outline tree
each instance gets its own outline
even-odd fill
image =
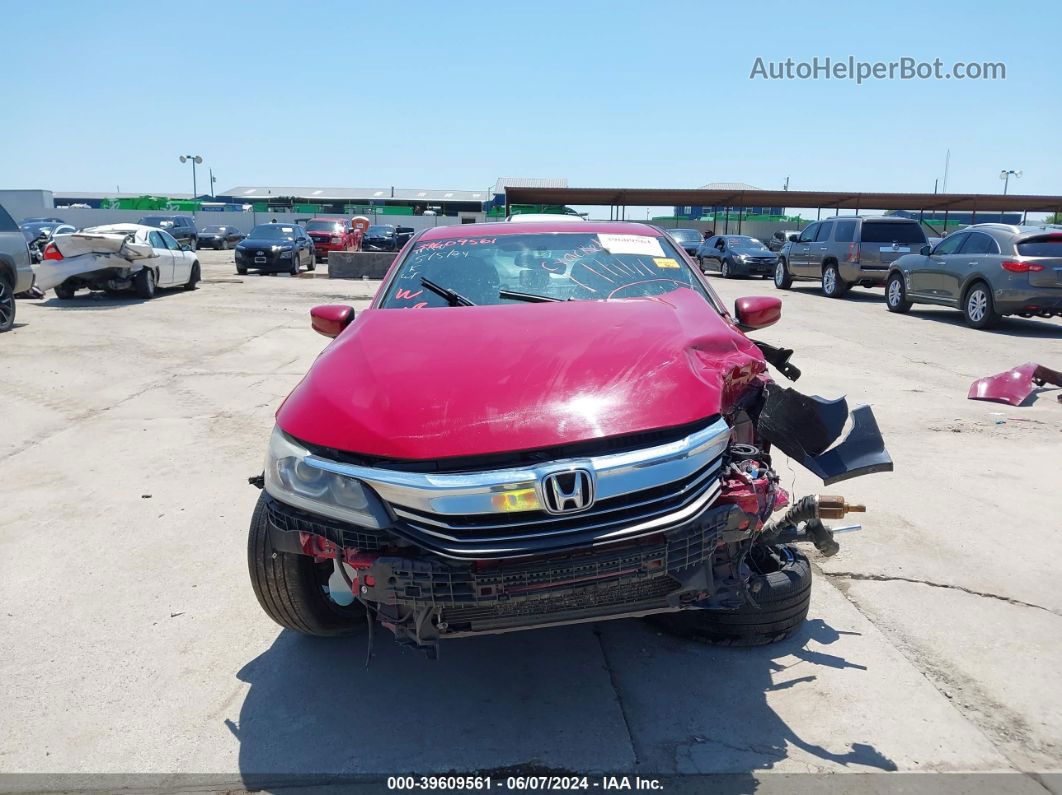
[[[1045,224],[1062,224],[1062,212],[1056,212],[1056,213],[1048,215],[1045,220]]]

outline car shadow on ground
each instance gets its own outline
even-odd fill
[[[37,302],[42,307],[61,309],[90,310],[104,310],[165,299],[170,296],[186,294],[190,292],[179,286],[172,288],[160,288],[154,297],[149,299],[139,298],[133,292],[110,294],[101,291],[79,292],[71,299],[60,299],[54,296]]]
[[[853,287],[840,298],[830,298],[823,293],[820,285],[811,283],[799,284],[793,284],[789,290],[802,294],[815,296],[826,300],[842,302],[867,303],[879,303],[884,305],[884,294],[881,288],[867,288]]]
[[[1043,337],[1062,336],[1062,324],[1050,320],[1033,318],[1027,319],[1014,316],[1005,316],[996,327],[977,331],[981,333],[1018,337]],[[936,322],[956,326],[966,326],[963,315],[960,311],[946,307],[913,307],[906,316],[919,320]],[[1014,365],[1029,360],[1016,352]]]
[[[389,775],[407,772],[497,772],[503,770],[666,773],[680,770],[737,774],[734,791],[751,791],[751,771],[773,768],[794,746],[826,762],[893,770],[897,765],[870,745],[857,743],[838,753],[803,740],[767,703],[770,691],[814,686],[820,668],[865,668],[857,663],[808,647],[829,645],[844,635],[818,619],[807,622],[800,633],[783,643],[751,649],[721,649],[665,635],[644,621],[621,621],[444,642],[439,661],[430,661],[421,652],[397,646],[387,631],[376,628],[374,657],[366,669],[366,638],[319,640],[283,631],[270,648],[239,670],[236,678],[250,685],[237,721],[224,720],[240,744],[239,767],[246,787],[253,789],[279,785],[292,775],[308,778],[347,774]]]

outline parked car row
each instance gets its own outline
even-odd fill
[[[1049,318],[1062,315],[1062,232],[1055,228],[988,223],[968,226],[942,238],[928,238],[921,224],[913,219],[885,216],[838,216],[814,222],[800,232],[777,231],[766,245],[753,237],[738,235],[713,235],[698,246],[693,255],[703,272],[717,271],[723,278],[772,275],[777,289],[788,289],[797,281],[818,281],[826,297],[841,298],[854,286],[886,288],[886,305],[891,312],[905,313],[915,304],[945,305],[962,311],[967,324],[977,329],[990,328],[1006,315]],[[669,230],[673,238],[677,233],[697,230]],[[788,237],[774,253],[783,236]]]

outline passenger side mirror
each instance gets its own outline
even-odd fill
[[[749,331],[763,328],[773,325],[781,318],[781,300],[775,297],[761,296],[739,297],[735,303],[735,316],[738,327],[743,331]]]
[[[920,252],[921,256],[929,256],[931,252],[931,246],[927,244],[921,247]]]
[[[354,318],[354,310],[351,306],[331,304],[333,305],[322,305],[312,308],[310,312],[312,328],[318,333],[331,338],[336,338]]]
[[[797,234],[792,234],[788,236],[788,241],[791,242],[798,242],[799,240],[799,235]]]

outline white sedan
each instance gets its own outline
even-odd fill
[[[141,299],[154,297],[157,288],[181,286],[189,290],[194,289],[201,278],[200,264],[195,253],[189,246],[183,245],[162,229],[134,224],[123,223],[89,228],[75,233],[56,236],[44,250],[42,261],[34,266],[37,287],[44,291],[54,288],[59,299],[70,299],[79,288],[111,291],[133,288]]]

